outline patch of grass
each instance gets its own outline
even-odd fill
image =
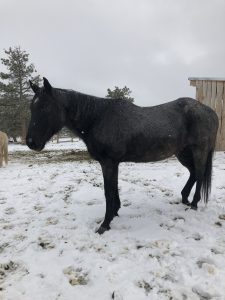
[[[16,151],[9,154],[9,160],[13,162],[17,162],[28,163],[30,168],[34,165],[33,164],[59,163],[79,161],[91,161],[92,159],[87,151],[62,150],[50,150],[48,151],[43,151],[39,152],[31,151]]]

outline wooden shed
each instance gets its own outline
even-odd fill
[[[196,87],[196,99],[204,104],[209,106],[214,109],[217,114],[219,118],[219,127],[217,136],[216,151],[225,151],[225,78],[198,78],[192,77],[188,79],[190,80],[190,85]]]

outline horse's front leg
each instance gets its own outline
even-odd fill
[[[119,199],[118,188],[118,163],[111,162],[107,161],[108,162],[101,163],[102,171],[103,172],[104,186],[106,202],[106,209],[105,218],[103,222],[97,232],[101,234],[110,229],[110,223],[115,215],[116,215],[119,209],[120,203],[118,203]]]

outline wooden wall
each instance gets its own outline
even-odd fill
[[[225,151],[225,79],[217,78],[189,78],[190,82],[190,85],[196,87],[196,99],[204,104],[209,106],[216,111],[219,119],[219,127],[217,135],[216,151]]]

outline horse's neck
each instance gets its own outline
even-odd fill
[[[103,111],[106,107],[108,100],[78,93],[74,92],[74,93],[70,95],[69,99],[67,101],[67,107],[66,126],[69,128],[78,132],[86,132],[92,127],[94,122],[100,117]]]

